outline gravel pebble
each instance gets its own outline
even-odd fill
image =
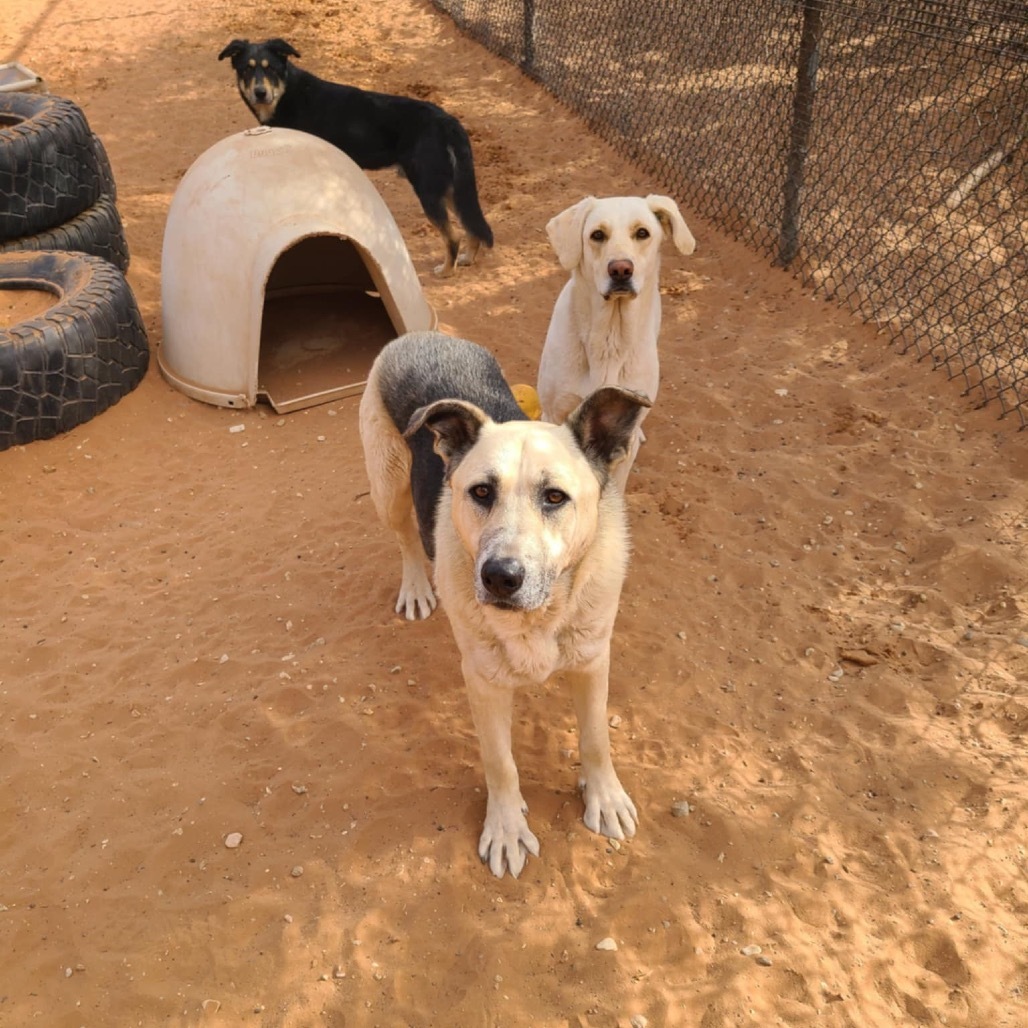
[[[228,848],[233,849],[239,847],[243,839],[242,833],[237,832],[227,834],[224,840],[224,845]]]
[[[611,937],[606,937],[598,942],[595,947],[595,949],[603,951],[617,951],[618,947],[616,941]]]

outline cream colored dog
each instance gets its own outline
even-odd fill
[[[545,229],[562,267],[572,274],[556,301],[541,357],[537,385],[544,420],[559,424],[587,395],[604,386],[622,386],[655,400],[659,383],[658,339],[661,320],[659,285],[660,245],[668,234],[681,254],[692,254],[696,243],[675,202],[666,196],[639,197],[586,198],[551,219]],[[641,426],[635,433],[626,459],[614,474],[623,490],[643,436]]]
[[[428,331],[403,336],[384,347],[373,365],[360,405],[360,430],[373,501],[380,518],[396,532],[404,565],[396,609],[410,618],[429,616],[436,599],[426,572],[426,558],[434,561],[435,583],[461,654],[461,664],[483,760],[488,796],[478,854],[496,876],[521,874],[528,854],[539,855],[539,843],[529,827],[510,742],[514,690],[554,680],[571,691],[578,722],[585,825],[616,840],[635,833],[638,812],[619,781],[611,760],[606,709],[611,635],[629,557],[623,499],[610,470],[622,459],[647,399],[618,388],[604,388],[586,398],[560,426],[529,420],[517,404],[493,356],[475,344]]]

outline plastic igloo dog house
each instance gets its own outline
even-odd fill
[[[403,332],[436,328],[436,315],[425,299],[401,235],[383,199],[361,169],[341,151],[315,136],[288,129],[259,127],[225,138],[201,155],[181,180],[169,209],[163,243],[161,276],[163,340],[157,359],[163,374],[174,386],[195,399],[226,407],[250,407],[262,398],[281,413],[361,392],[373,359],[385,343]]]

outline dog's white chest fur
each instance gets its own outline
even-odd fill
[[[488,663],[495,667],[497,680],[522,684],[534,684],[546,681],[563,663],[559,641],[547,632],[531,632],[514,636],[506,635],[493,635],[488,644],[490,652]]]
[[[577,308],[571,322],[579,326],[583,378],[581,382],[582,396],[597,388],[616,385],[633,389],[655,399],[659,381],[659,366],[656,342],[660,330],[661,312],[658,292],[649,286],[637,297],[603,300],[590,293],[584,283],[571,281],[565,287],[565,302]]]
[[[460,616],[450,619],[462,653],[474,651],[476,664],[485,678],[508,687],[520,687],[543,684],[557,672],[591,662],[608,647],[611,616],[608,587],[604,592],[608,600],[602,618],[598,618],[579,597],[555,595],[545,610],[531,613],[508,612],[482,605],[475,597],[469,576],[471,565],[456,554],[447,554],[447,561],[437,561],[436,574],[440,595],[449,613],[455,607],[460,609]],[[615,582],[615,596],[620,589],[620,582]],[[554,592],[565,592],[559,584]]]
[[[593,635],[567,627],[554,634],[552,621],[548,619],[536,630],[510,634],[496,632],[477,636],[472,644],[482,656],[481,666],[489,669],[488,677],[504,685],[518,687],[543,684],[555,674],[570,667],[580,666],[594,658],[606,644],[606,637]]]

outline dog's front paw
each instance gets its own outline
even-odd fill
[[[430,582],[423,569],[419,567],[415,569],[405,569],[395,609],[396,613],[404,615],[407,620],[426,619],[435,608],[437,601]]]
[[[449,264],[446,263],[435,266],[433,270],[434,275],[441,278],[447,278],[453,276],[455,272],[455,268],[454,264]]]
[[[489,865],[491,872],[500,879],[508,869],[515,879],[519,876],[525,865],[527,854],[539,857],[539,843],[529,827],[524,812],[527,808],[522,804],[501,805],[490,802],[478,849],[481,860]]]
[[[638,822],[638,815],[635,805],[615,775],[609,780],[585,780],[581,783],[585,804],[584,823],[591,831],[619,840],[634,836]]]

